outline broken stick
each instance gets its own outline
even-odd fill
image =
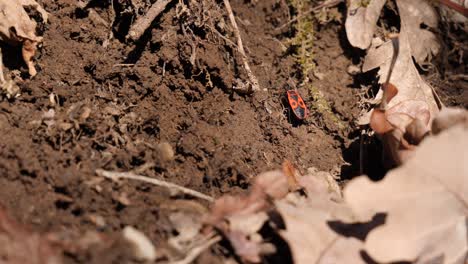
[[[168,182],[148,177],[135,174],[131,172],[115,172],[99,169],[95,171],[99,175],[113,180],[117,180],[122,178],[131,179],[137,180],[153,184],[158,186],[165,187],[171,190],[173,190],[202,199],[212,202],[214,201],[214,198],[194,190],[184,187]]]
[[[138,40],[143,34],[151,25],[152,23],[155,19],[166,7],[172,0],[157,0],[159,1],[155,2],[144,16],[138,18],[134,24],[131,27],[126,37],[128,39],[134,40]]]
[[[228,13],[229,18],[232,25],[233,26],[235,35],[237,39],[237,44],[239,53],[241,53],[244,66],[251,83],[253,91],[257,91],[261,90],[259,84],[257,77],[252,72],[248,62],[248,58],[246,54],[244,49],[243,44],[238,26],[232,10],[229,0],[224,0],[224,4]],[[262,89],[265,91],[268,89]]]

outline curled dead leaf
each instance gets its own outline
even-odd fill
[[[32,60],[35,54],[37,48],[37,44],[42,41],[42,37],[36,36],[36,27],[37,23],[31,19],[25,10],[23,6],[30,6],[36,9],[41,15],[44,22],[47,22],[48,18],[48,13],[34,0],[0,0],[0,40],[11,45],[23,45],[22,52],[23,58],[28,67],[29,74],[34,77],[37,73]]]
[[[344,191],[345,200],[359,219],[363,221],[367,220],[377,213],[387,213],[386,223],[372,230],[365,241],[365,250],[376,261],[385,263],[403,261],[426,263],[442,256],[443,262],[436,263],[466,263],[468,251],[467,223],[468,211],[468,185],[466,179],[468,172],[466,160],[468,156],[468,128],[462,124],[454,126],[436,136],[425,139],[414,153],[412,158],[399,168],[389,172],[381,182],[372,182],[364,176],[352,180],[346,187]]]

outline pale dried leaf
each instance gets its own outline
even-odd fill
[[[376,213],[387,213],[386,224],[371,231],[365,242],[365,249],[374,260],[384,263],[402,261],[430,260],[443,255],[444,263],[464,263],[468,251],[467,232],[468,200],[468,129],[462,125],[457,125],[435,137],[426,139],[416,151],[411,159],[401,167],[388,173],[381,182],[372,182],[366,177],[362,176],[351,181],[344,190],[345,199],[356,215],[362,220],[368,220]]]
[[[345,204],[333,201],[342,195],[335,189],[336,183],[333,178],[329,173],[316,171],[312,169],[309,174],[301,178],[300,183],[305,189],[307,194],[307,198],[301,196],[296,193],[289,194],[285,199],[275,202],[278,211],[282,217],[286,226],[285,230],[280,230],[281,236],[287,241],[292,253],[294,264],[322,263],[365,263],[362,259],[359,253],[363,246],[363,242],[353,238],[347,238],[337,233],[330,228],[328,222],[334,220],[342,220],[351,221],[353,216],[349,208]]]
[[[432,124],[432,132],[433,134],[437,134],[444,130],[445,130],[455,125],[459,124],[463,124],[468,127],[468,113],[465,109],[457,108],[443,108],[439,114],[434,120]]]
[[[425,0],[396,0],[401,20],[401,31],[405,31],[408,37],[411,54],[415,59],[417,63],[422,64],[429,58],[439,52],[440,46],[436,36],[428,29],[421,27],[423,26],[431,28],[437,28],[438,22],[438,15],[436,11],[429,1]]]
[[[37,23],[31,19],[24,8],[24,6],[30,6],[36,9],[41,15],[45,23],[48,19],[48,13],[34,0],[0,0],[0,40],[8,43],[12,45],[22,45],[22,52],[23,58],[28,67],[29,73],[32,76],[36,75],[36,71],[32,59],[35,55],[37,43],[42,42],[42,37],[36,36],[36,27]]]
[[[246,196],[234,196],[226,195],[216,200],[212,208],[211,212],[207,217],[205,222],[215,227],[222,232],[229,240],[237,255],[246,261],[254,263],[260,262],[264,250],[263,243],[261,236],[257,233],[268,219],[265,212],[272,206],[270,201],[273,199],[279,199],[285,196],[288,192],[289,187],[287,177],[280,171],[273,171],[259,175],[255,180],[250,193]]]
[[[437,18],[433,18],[432,7],[424,11],[413,10],[414,8],[427,5],[418,0],[410,3],[406,0],[397,0],[401,16],[401,31],[398,38],[399,51],[389,80],[390,84],[385,84],[386,87],[396,87],[397,93],[385,106],[384,118],[379,120],[372,119],[376,115],[370,115],[371,120],[368,121],[375,127],[382,127],[391,125],[392,129],[385,136],[381,135],[384,141],[389,140],[391,142],[384,142],[384,151],[387,155],[386,165],[391,166],[400,164],[410,158],[416,142],[420,142],[425,134],[429,132],[431,123],[438,111],[441,104],[438,100],[432,87],[423,80],[414,64],[412,56],[421,61],[431,54],[438,51],[438,45],[433,34],[418,27],[423,22],[433,25],[437,22]],[[387,79],[394,51],[391,40],[384,43],[376,37],[365,59],[363,67],[364,72],[380,67],[378,74],[380,83],[384,83]],[[407,141],[408,136],[407,127],[412,124],[417,124],[419,138],[413,138],[412,142]],[[427,43],[421,44],[416,41],[419,35]],[[378,99],[383,100],[383,88],[377,95]],[[415,136],[414,130],[409,132]],[[435,39],[431,42],[429,38]]]
[[[375,0],[371,1],[367,6],[364,6],[364,1],[360,0],[351,0],[348,5],[347,18],[345,24],[346,31],[348,39],[351,45],[362,49],[366,49],[370,46],[376,26],[376,23],[380,15],[382,9],[386,2],[386,0]]]
[[[432,28],[437,27],[438,21],[438,17],[437,13],[429,1],[423,0],[396,0],[401,20],[401,31],[405,30],[408,34],[409,41],[411,48],[411,55],[415,58],[418,63],[422,63],[433,54],[437,54],[440,49],[440,45],[437,40],[435,35],[430,31],[421,26]],[[367,2],[360,0],[351,0],[348,7],[347,16],[345,25],[348,39],[351,45],[362,49],[366,49],[370,46],[376,27],[376,23],[387,0],[375,0]]]
[[[36,22],[29,17],[27,13],[23,7],[25,4],[40,7],[35,1],[11,0],[0,0],[0,39],[7,42],[12,43],[22,43],[26,39],[39,42],[43,39],[40,37],[36,36],[35,32],[36,28]],[[45,10],[43,14],[46,15]],[[41,7],[40,10],[44,10]]]
[[[438,103],[434,96],[432,87],[427,84],[418,73],[417,69],[412,60],[410,45],[407,32],[402,29],[399,39],[400,50],[389,82],[398,88],[398,93],[388,104],[387,109],[397,106],[393,111],[404,112],[414,117],[414,112],[408,111],[414,106],[419,113],[428,112],[430,117],[428,121],[432,120],[439,110]],[[368,71],[380,66],[378,73],[380,77],[379,82],[382,83],[386,80],[391,62],[391,58],[393,54],[392,45],[389,41],[378,47],[373,45],[365,59],[363,71]],[[395,124],[399,127],[405,128],[407,124]],[[382,98],[382,89],[377,96]],[[407,109],[402,109],[403,107]]]
[[[363,242],[353,238],[345,238],[336,233],[328,226],[327,221],[336,220],[332,213],[325,207],[319,208],[306,202],[294,205],[286,201],[278,201],[276,204],[277,208],[285,222],[287,228],[279,233],[287,242],[292,252],[294,264],[325,263],[329,264],[336,263],[365,263],[360,257],[359,252],[363,246]],[[344,250],[338,250],[341,248],[347,248]]]

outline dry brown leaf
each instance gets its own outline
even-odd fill
[[[426,139],[415,152],[413,158],[399,168],[389,172],[381,182],[372,182],[366,177],[362,176],[351,181],[346,187],[344,191],[345,200],[360,220],[367,220],[377,213],[387,213],[385,225],[372,229],[365,242],[366,252],[376,261],[385,263],[401,261],[409,261],[421,263],[443,257],[443,263],[466,263],[468,248],[467,226],[468,206],[468,127],[465,123],[453,126],[437,136]]]
[[[257,233],[267,220],[268,218],[265,212],[272,207],[270,200],[275,199],[279,199],[285,196],[288,192],[289,185],[287,177],[281,171],[274,171],[261,174],[256,178],[251,191],[248,196],[234,196],[226,195],[216,200],[211,211],[205,222],[215,227],[223,233],[229,240],[237,255],[247,262],[260,263],[265,248],[261,236]]]
[[[327,221],[338,220],[344,220],[351,221],[352,217],[350,209],[342,203],[341,192],[335,180],[330,173],[309,169],[306,176],[294,175],[295,183],[301,190],[287,193],[290,186],[287,181],[291,179],[292,164],[285,166],[283,172],[277,171],[262,174],[256,179],[251,192],[248,196],[225,196],[217,200],[208,219],[209,223],[221,230],[231,243],[236,253],[244,260],[250,262],[260,262],[265,252],[265,242],[259,233],[260,228],[269,220],[275,223],[275,219],[269,219],[267,212],[277,211],[285,225],[285,229],[278,227],[277,231],[285,239],[289,246],[295,263],[339,263],[346,260],[346,263],[366,263],[361,259],[360,252],[363,242],[355,238],[349,238],[341,236],[330,228]],[[277,223],[271,226],[281,226]],[[345,252],[342,248],[347,248]]]
[[[388,101],[383,110],[376,110],[370,115],[366,115],[366,120],[361,119],[360,124],[366,124],[371,123],[371,127],[382,136],[386,163],[388,166],[399,165],[410,157],[415,147],[430,130],[430,124],[439,110],[440,103],[433,90],[421,77],[413,61],[413,56],[417,62],[422,63],[433,54],[437,53],[440,47],[434,34],[428,30],[420,28],[422,24],[434,28],[438,22],[436,13],[430,4],[424,0],[411,1],[407,0],[396,0],[401,20],[401,27],[398,39],[398,51],[393,48],[391,40],[384,43],[380,38],[374,38],[363,65],[363,73],[379,67],[379,82],[383,83],[388,80],[390,84],[385,84],[376,97],[381,101],[385,97],[383,87],[396,87],[397,94]],[[347,28],[349,36],[353,34],[365,34],[354,28]],[[389,79],[390,69],[392,65],[392,58],[397,55]],[[371,8],[377,8],[370,5],[365,10]],[[385,132],[380,131],[375,128],[382,128]]]
[[[382,9],[386,2],[386,0],[381,0],[367,1],[369,2],[366,7],[365,1],[359,0],[350,0],[348,5],[347,18],[345,24],[346,31],[348,39],[351,45],[362,49],[366,49],[370,46],[376,26],[376,23],[380,15]]]
[[[280,213],[286,224],[286,229],[279,232],[287,242],[291,250],[293,259],[295,264],[324,263],[330,264],[335,263],[365,263],[358,254],[363,247],[363,242],[355,238],[347,238],[340,235],[335,232],[328,226],[327,222],[338,219],[326,208],[318,208],[314,205],[306,202],[302,202],[295,204],[285,201],[276,202],[277,209]]]
[[[438,20],[438,14],[429,2],[425,0],[396,0],[401,20],[401,31],[406,31],[408,35],[408,39],[411,50],[411,55],[415,58],[418,63],[422,63],[433,54],[437,54],[440,48],[440,46],[434,34],[428,30],[421,27],[423,25],[430,28],[437,28]],[[370,46],[376,27],[376,23],[387,0],[375,0],[366,2],[361,0],[351,0],[348,7],[347,18],[345,25],[348,39],[351,45],[362,49],[366,49]],[[391,59],[391,55],[386,58]]]
[[[353,218],[351,211],[345,204],[341,203],[341,193],[335,181],[330,173],[322,172],[312,169],[310,169],[308,174],[300,178],[299,184],[305,189],[308,197],[304,197],[296,193],[291,193],[284,199],[275,202],[276,207],[284,221],[286,226],[284,230],[279,231],[282,237],[287,241],[292,253],[294,264],[323,263],[321,264],[344,263],[365,263],[360,256],[360,251],[363,246],[363,242],[353,237],[347,238],[337,233],[330,228],[328,222],[335,220],[344,220],[351,221]]]
[[[400,13],[401,24],[401,28],[399,36],[399,52],[391,77],[389,81],[398,89],[398,93],[390,102],[387,109],[400,105],[394,112],[409,111],[399,109],[413,108],[407,105],[419,104],[415,108],[421,109],[422,108],[428,111],[432,119],[438,111],[438,105],[436,99],[433,94],[433,90],[420,76],[412,60],[412,55],[418,62],[422,62],[432,53],[437,53],[439,46],[433,33],[419,27],[421,23],[430,26],[435,26],[437,22],[436,14],[432,7],[424,0],[411,1],[407,0],[398,0],[397,2]],[[391,40],[384,43],[378,38],[374,38],[372,42],[372,46],[369,50],[364,62],[363,71],[366,72],[379,67],[380,83],[384,83],[387,78],[393,54],[393,50]],[[396,125],[402,128],[407,127],[404,123]],[[382,91],[380,91],[377,97],[382,97]]]
[[[36,36],[36,22],[30,18],[24,8],[24,6],[30,6],[36,9],[41,15],[44,21],[47,22],[48,18],[47,12],[34,0],[0,0],[0,40],[8,43],[12,45],[23,45],[22,53],[24,61],[25,61],[28,67],[29,73],[31,76],[35,76],[37,72],[36,71],[32,59],[35,53],[37,44],[42,41],[42,37]]]

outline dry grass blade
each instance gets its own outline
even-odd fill
[[[234,29],[235,37],[236,35],[237,41],[238,51],[241,53],[244,66],[251,83],[253,91],[257,91],[261,90],[257,77],[254,75],[250,67],[248,62],[248,58],[245,52],[242,40],[238,26],[230,4],[229,0],[224,0],[224,4],[228,13],[229,18],[232,25]],[[266,91],[266,87],[264,90]]]
[[[159,186],[167,188],[173,190],[184,193],[185,194],[212,202],[215,200],[212,197],[191,189],[177,185],[176,184],[160,180],[143,176],[130,172],[115,172],[99,169],[95,171],[99,175],[113,180],[124,179],[132,179],[149,183]]]

